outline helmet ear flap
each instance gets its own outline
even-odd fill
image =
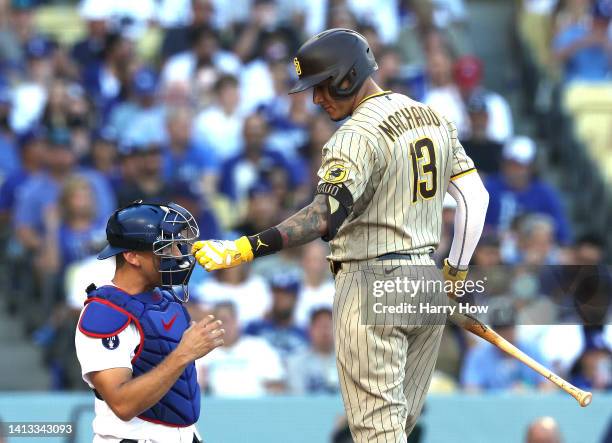
[[[354,94],[361,85],[357,84],[358,76],[357,71],[354,66],[343,77],[339,77],[334,80],[329,86],[330,95],[335,98],[347,98]],[[348,81],[348,85],[343,88],[342,85],[344,82]]]

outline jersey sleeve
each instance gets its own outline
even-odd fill
[[[324,147],[322,164],[318,172],[319,183],[342,184],[350,191],[354,202],[362,195],[371,176],[376,160],[374,151],[365,137],[355,132],[341,131],[334,134]]]
[[[118,334],[114,336],[106,338],[95,338],[86,335],[77,328],[75,338],[75,344],[77,356],[81,367],[82,376],[85,381],[91,385],[90,381],[87,375],[92,372],[115,368],[127,368],[132,369],[131,359],[134,357],[136,347],[140,344],[140,336],[135,326],[131,324]]]
[[[467,154],[464,148],[458,138],[458,133],[455,124],[447,120],[448,129],[449,133],[451,146],[450,145],[451,153],[451,170],[450,179],[454,180],[460,177],[476,171],[476,169],[473,161]]]

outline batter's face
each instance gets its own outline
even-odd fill
[[[351,114],[353,107],[353,103],[354,99],[352,97],[347,99],[337,99],[331,96],[329,89],[330,79],[313,87],[313,103],[321,107],[329,116],[334,121],[339,121],[344,119]]]

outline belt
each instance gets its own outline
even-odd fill
[[[396,259],[402,259],[409,260],[416,256],[414,255],[416,254],[404,253],[399,253],[393,252],[395,253],[389,253],[381,255],[376,258],[377,260]]]
[[[406,260],[410,260],[417,255],[413,254],[407,253],[397,253],[389,253],[376,257],[376,260],[401,259]],[[329,260],[330,270],[334,276],[341,270],[342,265],[342,261]]]

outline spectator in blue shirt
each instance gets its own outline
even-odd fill
[[[591,341],[587,341],[587,346],[576,362],[571,372],[571,383],[581,389],[590,390],[612,391],[612,351],[602,339],[599,344]]]
[[[48,89],[53,77],[54,71],[53,59],[57,54],[57,44],[48,38],[40,37],[34,37],[27,42],[25,49],[27,60],[24,71],[21,75],[20,82],[13,87],[11,98],[12,102],[11,113],[9,118],[11,128],[17,133],[25,132],[38,124],[44,110],[49,93]]]
[[[57,256],[52,259],[48,259],[44,261],[47,267],[51,267],[52,262],[56,267],[56,271],[62,272],[69,265],[75,262],[86,258],[96,253],[105,242],[106,237],[104,220],[96,219],[96,200],[90,183],[83,177],[73,176],[63,184],[58,203],[48,209],[45,215],[45,233],[47,241],[46,253]]]
[[[168,142],[163,152],[163,170],[164,178],[170,182],[179,182],[194,183],[197,187],[198,192],[210,195],[215,190],[218,166],[218,162],[214,151],[205,146],[197,145],[193,140],[192,136],[191,113],[188,108],[176,108],[168,111],[166,121]]]
[[[490,201],[485,221],[485,225],[502,233],[509,230],[514,220],[519,216],[532,213],[542,213],[551,217],[554,221],[555,237],[560,244],[565,245],[570,241],[570,228],[559,194],[555,189],[535,177],[533,171],[533,166],[536,150],[535,143],[527,137],[519,136],[509,141],[503,148],[501,173],[492,175],[487,178],[485,185],[490,196]]]
[[[23,250],[18,240],[12,231],[12,222],[15,206],[24,186],[33,175],[37,173],[44,167],[45,153],[44,133],[40,131],[31,131],[18,138],[17,144],[20,148],[20,167],[6,177],[0,188],[0,221],[2,225],[0,229],[0,243],[3,250],[3,257],[6,261],[7,271],[11,277],[5,293],[15,295],[8,299],[10,305],[15,306],[17,302],[18,294],[20,294],[31,280],[30,270],[24,264]],[[9,237],[4,236],[9,233]]]
[[[475,392],[493,390],[506,390],[511,389],[520,390],[526,388],[541,388],[545,386],[546,379],[516,359],[505,353],[495,346],[482,342],[480,342],[468,351],[460,375],[462,385],[469,391]],[[537,361],[547,365],[529,343],[515,342],[515,329],[516,311],[510,306],[494,308],[489,312],[491,325],[502,337],[514,344]]]
[[[299,184],[282,154],[267,149],[265,144],[268,133],[267,125],[263,117],[258,114],[253,114],[245,120],[243,132],[244,140],[244,147],[243,152],[228,160],[222,166],[220,176],[219,191],[234,201],[242,201],[246,196],[249,188],[256,182],[260,180],[265,180],[271,183],[281,182],[288,183],[291,189]]]
[[[0,85],[0,183],[8,177],[12,173],[19,169],[19,157],[12,132],[11,133],[9,122],[9,117],[11,110],[11,98],[9,88],[4,85]]]
[[[245,329],[245,334],[262,337],[267,340],[270,345],[276,349],[284,360],[305,348],[308,342],[306,331],[295,325],[294,317],[300,285],[300,279],[292,273],[281,273],[273,276],[270,282],[272,293],[272,305],[264,319],[254,321],[248,324]]]
[[[109,118],[108,124],[117,134],[118,138],[130,137],[135,138],[143,133],[159,142],[165,138],[165,109],[158,101],[158,82],[157,73],[150,68],[144,67],[137,70],[132,77],[130,84],[130,100],[125,101],[113,108]]]
[[[580,80],[587,81],[601,81],[609,78],[612,71],[612,40],[608,32],[609,23],[612,16],[612,0],[596,0],[593,6],[592,19],[590,23],[578,22],[569,26],[554,38],[553,44],[554,52],[564,69],[564,76],[566,81]]]
[[[94,131],[91,135],[92,144],[87,164],[93,169],[103,176],[111,187],[115,192],[119,189],[124,178],[122,176],[120,166],[118,165],[119,155],[116,132],[111,127],[104,127],[97,131]]]
[[[34,173],[39,172],[43,166],[43,160],[45,153],[44,133],[40,130],[26,132],[17,140],[20,148],[20,167],[7,176],[0,188],[0,215],[5,216],[9,216],[12,212],[16,202],[16,198],[22,187]]]
[[[99,63],[102,59],[106,35],[107,35],[107,21],[110,17],[110,8],[101,2],[92,2],[90,1],[81,3],[80,13],[81,17],[86,21],[87,35],[73,46],[71,52],[72,58],[82,67],[88,66],[94,63]]]
[[[82,75],[84,87],[99,108],[104,122],[113,106],[125,99],[131,78],[128,71],[133,57],[133,42],[117,33],[111,33],[106,36],[101,63],[93,63],[84,67]]]
[[[96,217],[104,221],[112,212],[116,208],[115,197],[107,182],[97,172],[76,167],[76,156],[72,148],[68,131],[61,128],[56,128],[50,132],[48,139],[48,150],[46,160],[47,171],[32,176],[24,184],[17,198],[17,203],[15,207],[14,224],[18,238],[26,249],[37,250],[42,244],[42,235],[45,229],[44,224],[44,214],[48,207],[58,202],[62,186],[68,178],[75,174],[82,176],[90,183],[96,197]]]
[[[36,29],[34,17],[37,4],[37,0],[12,0],[3,4],[3,12],[5,21],[0,29],[0,66],[5,69],[16,70],[24,61],[27,41],[38,34],[38,30]]]

